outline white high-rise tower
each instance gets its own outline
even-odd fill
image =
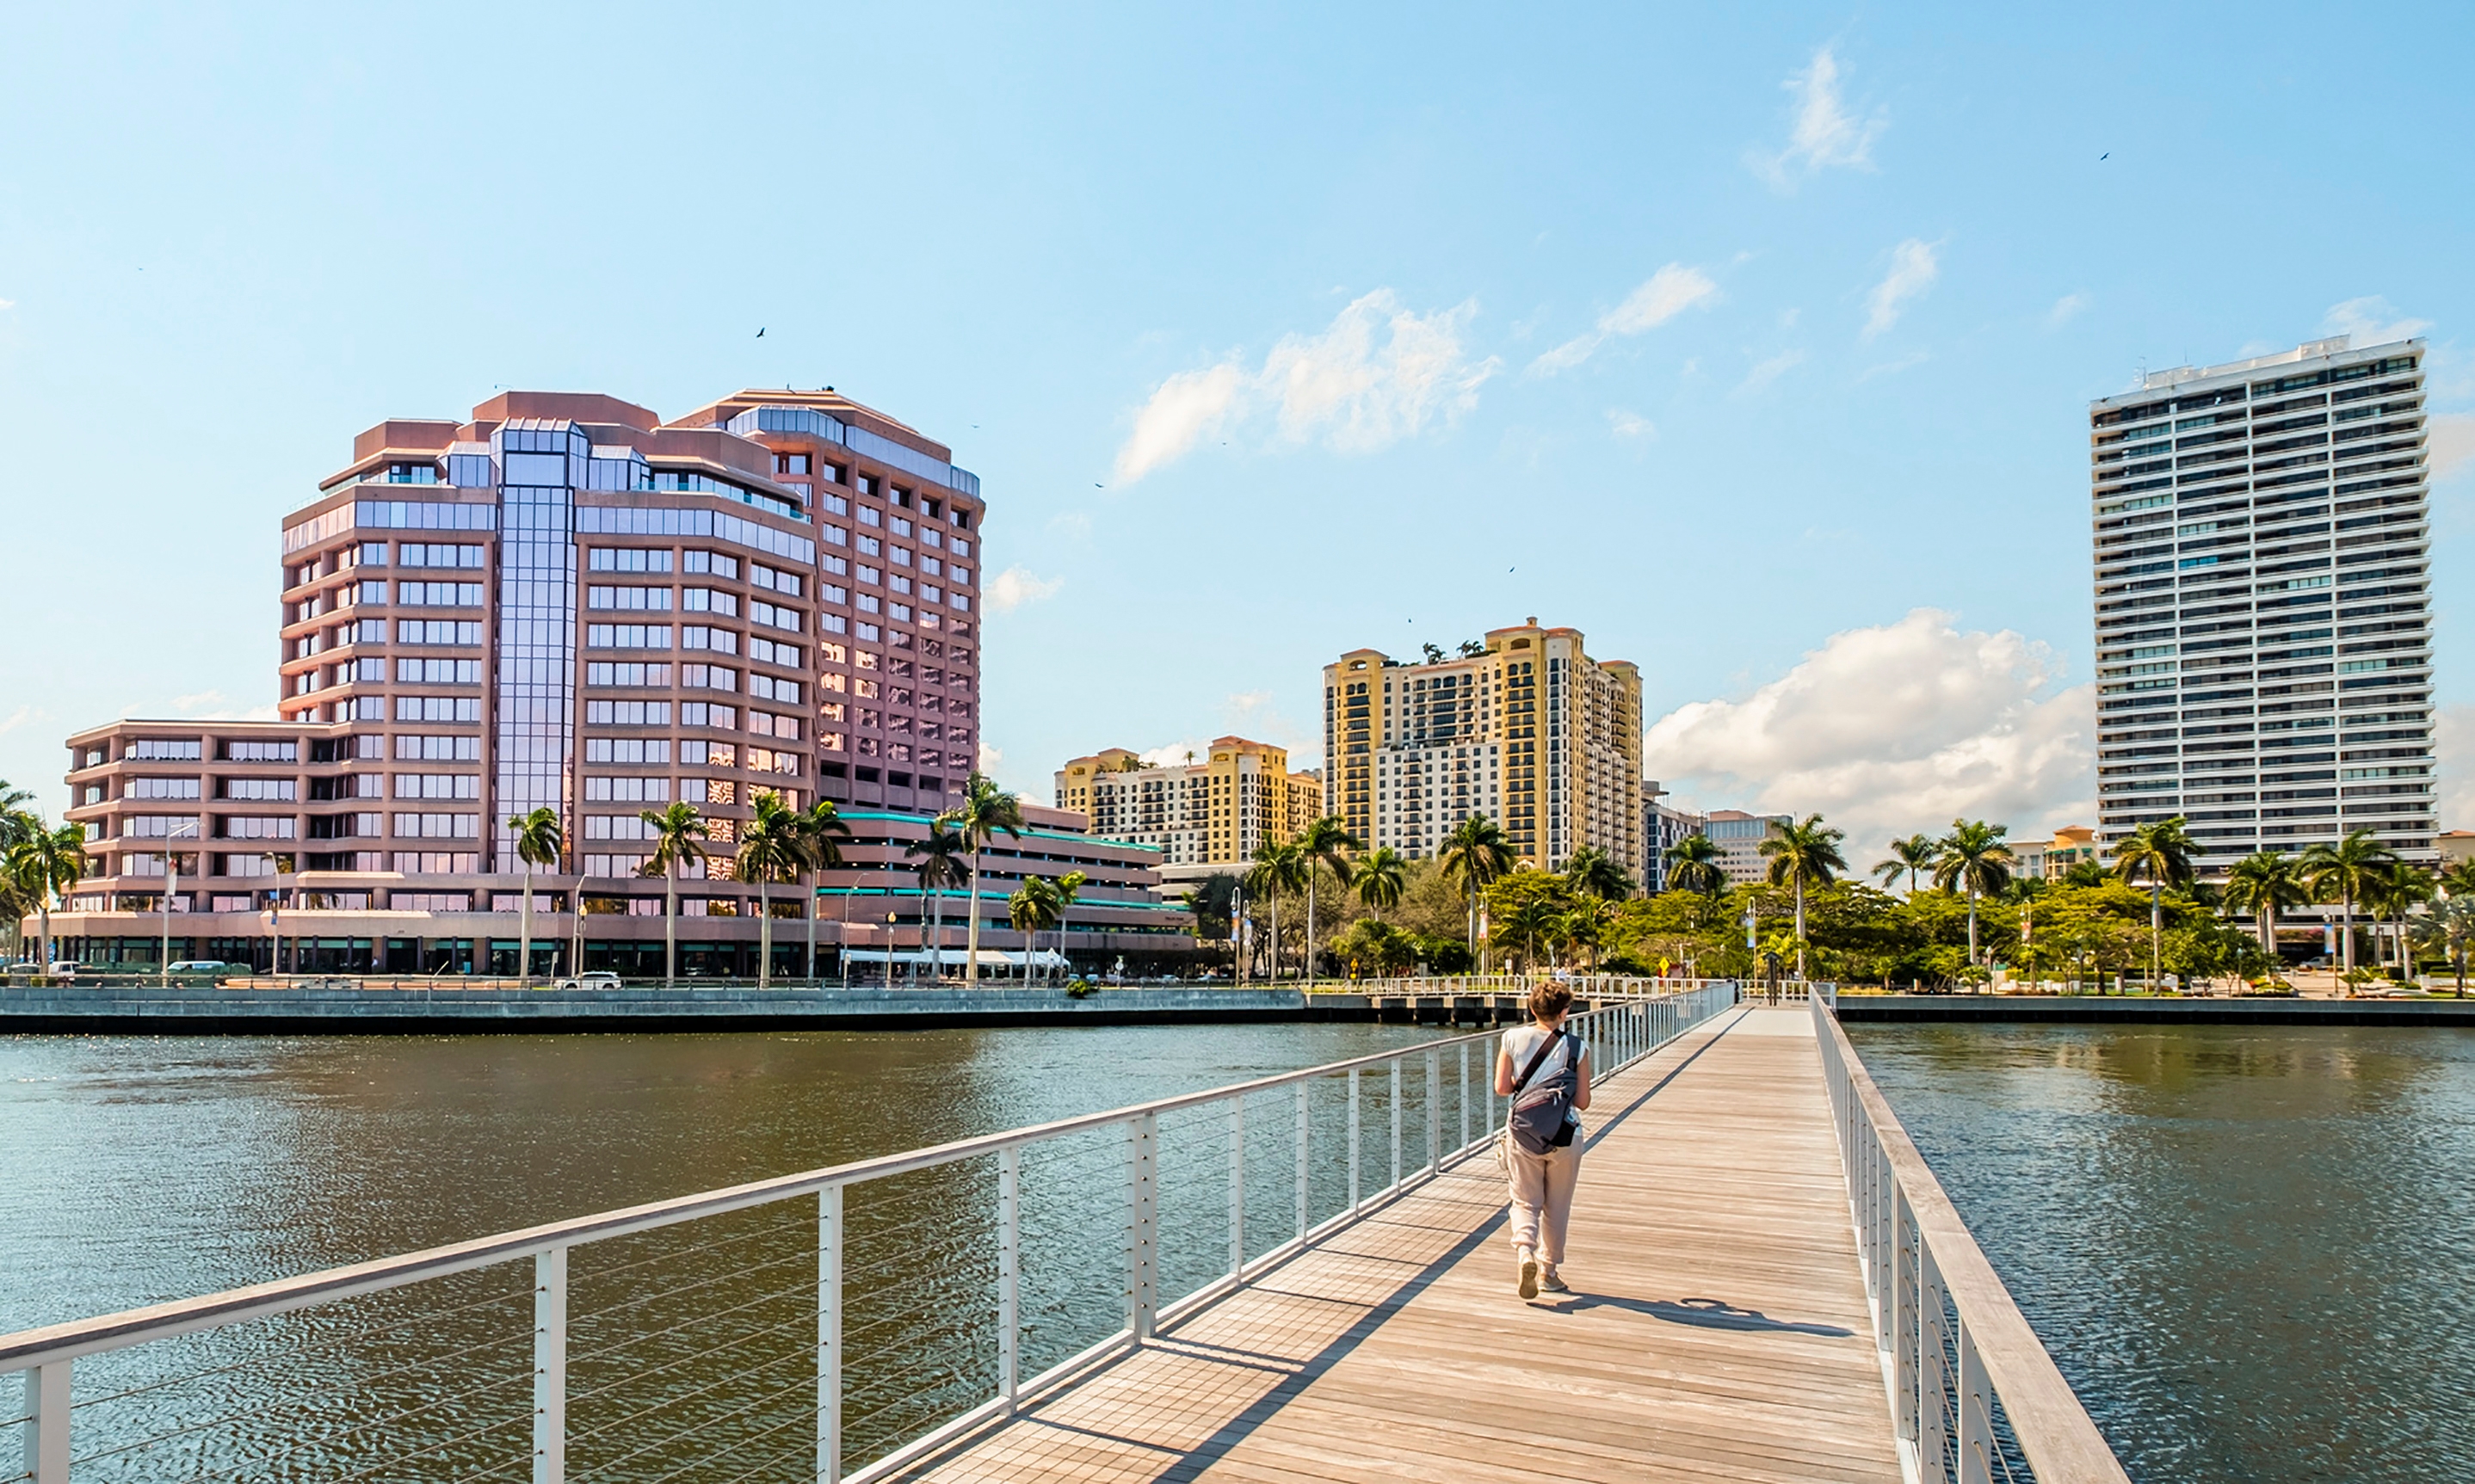
[[[2091,403],[2101,839],[2113,840],[2142,823],[2181,814],[2202,849],[2198,868],[2210,877],[2255,849],[2297,850],[2365,827],[2409,860],[2434,861],[2435,807],[2423,341],[2353,349],[2343,336],[2225,365],[2150,373],[2136,391]]]

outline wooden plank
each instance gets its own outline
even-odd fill
[[[1519,1301],[1505,1226],[1503,1182],[1488,1160],[1472,1160],[1182,1323],[1169,1334],[904,1475],[914,1479],[1215,1480],[1248,1484],[1315,1484],[1335,1480],[1665,1479],[1886,1484],[1900,1477],[1809,1019],[1800,1010],[1736,1010],[1597,1089],[1565,1273],[1574,1294]]]

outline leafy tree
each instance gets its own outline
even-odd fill
[[[1079,891],[1089,881],[1088,873],[1080,870],[1070,870],[1056,878],[1058,951],[1061,960],[1069,960],[1066,953],[1066,927],[1068,915],[1079,897]]]
[[[2309,894],[2294,859],[2275,849],[2259,851],[2231,865],[2222,897],[2229,908],[2252,915],[2259,941],[2266,952],[2275,956],[2277,922],[2281,909],[2304,903]]]
[[[2188,884],[2193,878],[2192,857],[2197,848],[2186,832],[2186,816],[2177,815],[2137,826],[2112,848],[2116,874],[2126,882],[2144,876],[2147,884],[2151,910],[2151,988],[2162,970],[2162,917],[2161,893],[2164,887]]]
[[[2437,885],[2432,873],[2401,859],[2380,873],[2365,903],[2376,917],[2393,920],[2397,925],[2398,970],[2403,980],[2413,980],[2413,965],[2409,957],[2407,917],[2413,910],[2433,900]]]
[[[2455,971],[2455,995],[2464,999],[2469,942],[2475,939],[2475,897],[2452,894],[2436,903],[2432,911],[2416,921],[2414,932],[2416,945],[2442,955]]]
[[[1459,883],[1467,900],[1466,936],[1473,958],[1478,958],[1478,902],[1481,892],[1512,869],[1519,857],[1498,823],[1483,815],[1474,815],[1461,819],[1442,840],[1437,859],[1445,878]]]
[[[694,806],[676,801],[660,811],[641,810],[639,818],[649,827],[653,847],[641,874],[662,876],[665,885],[666,982],[676,981],[675,925],[677,874],[686,864],[704,862],[710,855],[705,843],[709,833],[707,821]]]
[[[1035,875],[1024,878],[1021,885],[1009,898],[1009,923],[1023,935],[1025,943],[1024,977],[1028,985],[1039,933],[1062,920],[1063,911],[1059,888],[1054,879]]]
[[[1345,891],[1351,881],[1351,853],[1363,849],[1365,843],[1348,831],[1345,820],[1337,815],[1322,816],[1311,822],[1299,835],[1295,846],[1304,868],[1307,902],[1307,976],[1312,978],[1316,970],[1316,888],[1323,869],[1329,866]]]
[[[927,838],[908,843],[905,856],[916,861],[915,875],[930,912],[932,950],[936,975],[942,979],[942,908],[944,891],[969,881],[969,869],[965,861],[970,850],[960,833],[932,822]]]
[[[1632,895],[1634,884],[1620,863],[1598,846],[1585,846],[1567,860],[1563,874],[1575,893],[1608,902],[1620,901]]]
[[[1215,873],[1205,878],[1187,893],[1187,905],[1194,914],[1196,938],[1203,941],[1234,940],[1233,917],[1239,879],[1231,873]]]
[[[1000,831],[1017,840],[1025,827],[1018,795],[999,790],[992,781],[974,770],[968,779],[961,803],[936,817],[936,827],[954,830],[963,837],[970,850],[969,917],[967,937],[966,987],[975,987],[978,975],[978,946],[981,917],[979,903],[983,850]]]
[[[1358,862],[1353,872],[1354,887],[1359,899],[1380,918],[1384,912],[1398,905],[1403,895],[1406,861],[1396,850],[1386,846],[1378,848]]]
[[[1666,878],[1671,888],[1699,893],[1706,897],[1716,897],[1726,889],[1726,877],[1719,864],[1723,857],[1720,847],[1704,834],[1698,832],[1668,847],[1662,854],[1667,864]]]
[[[1768,878],[1772,886],[1791,886],[1795,893],[1796,907],[1797,973],[1800,980],[1806,978],[1804,900],[1807,888],[1833,881],[1835,872],[1848,868],[1838,846],[1845,838],[1844,832],[1825,825],[1821,815],[1813,813],[1801,822],[1783,825],[1760,843],[1760,853],[1770,861]]]
[[[821,873],[844,865],[840,843],[851,837],[848,824],[840,817],[837,804],[829,799],[819,799],[798,815],[802,851],[806,867],[821,878],[815,885],[821,886]],[[816,929],[820,898],[813,888],[804,907],[806,977],[813,982],[817,979]]]
[[[2357,903],[2376,891],[2381,875],[2398,861],[2394,853],[2379,842],[2370,828],[2352,830],[2340,841],[2316,843],[2304,852],[2298,864],[2302,880],[2319,902],[2335,900],[2342,903],[2341,973],[2351,973],[2354,968],[2354,913]]]
[[[1903,839],[1895,839],[1889,844],[1890,857],[1874,864],[1870,871],[1888,888],[1904,874],[1910,893],[1916,890],[1919,872],[1932,870],[1942,843],[1919,832]]]
[[[2078,888],[2093,888],[2102,885],[2111,875],[2101,864],[2094,860],[2080,860],[2069,866],[2061,879],[2061,884]]]
[[[772,930],[770,885],[794,880],[808,861],[808,848],[801,817],[775,790],[760,790],[751,796],[752,817],[741,827],[736,862],[738,879],[754,882],[759,889],[760,952],[759,989],[770,986]]]
[[[555,810],[542,805],[527,814],[508,816],[505,826],[513,838],[514,850],[525,866],[517,972],[520,983],[530,977],[530,948],[535,868],[556,865],[563,851],[564,841],[560,817]]]
[[[1963,890],[1969,903],[1969,962],[1973,965],[1983,963],[1978,943],[1978,903],[1982,897],[2000,892],[2008,884],[2015,858],[2003,840],[2008,826],[1954,818],[1951,833],[1938,843],[1933,864],[1935,886],[1942,890]]]

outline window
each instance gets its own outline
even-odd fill
[[[129,742],[123,757],[132,761],[197,761],[203,759],[203,748],[201,740],[137,739]]]
[[[472,815],[398,813],[393,815],[392,834],[399,838],[443,839],[477,839],[478,834],[478,816]]]
[[[666,687],[672,683],[672,667],[666,664],[594,662],[586,666],[588,686]]]
[[[224,760],[233,762],[290,763],[298,761],[298,745],[295,742],[233,741],[223,743],[221,755]]]
[[[359,547],[356,565],[388,565],[388,544],[384,542],[362,543]]]
[[[394,755],[398,760],[416,761],[478,761],[479,748],[478,736],[396,734]]]
[[[439,685],[478,685],[480,680],[480,661],[473,659],[428,659],[403,658],[396,661],[396,678],[399,683]]]
[[[717,653],[735,654],[739,652],[738,635],[731,631],[696,626],[688,626],[682,630],[682,648],[706,650]]]
[[[703,573],[734,580],[738,574],[738,561],[735,557],[716,552],[700,550],[691,550],[684,553],[683,570],[691,573]]]
[[[710,689],[730,692],[737,691],[738,671],[732,668],[701,664],[689,664],[681,667],[680,685],[687,689]]]
[[[625,700],[587,700],[584,717],[589,725],[667,726],[671,720],[671,703],[666,701]]]
[[[747,652],[749,659],[796,669],[803,667],[804,650],[798,645],[781,644],[760,637],[750,638]]]
[[[219,781],[217,796],[225,799],[277,801],[293,801],[297,795],[296,782],[291,779],[227,778]],[[196,797],[196,780],[178,780],[188,785],[190,792],[166,796]]]
[[[406,581],[398,584],[399,603],[405,606],[434,606],[479,607],[483,605],[483,585],[478,583],[417,582]]]
[[[603,610],[666,612],[672,609],[672,591],[666,587],[628,587],[592,586],[587,589],[587,608]]]
[[[903,517],[893,516],[889,518],[888,528],[894,535],[907,537],[913,534],[912,523]],[[907,504],[906,492],[897,491],[897,503]]]
[[[394,852],[390,858],[394,872],[409,875],[478,874],[478,853],[436,852]]]
[[[726,592],[700,588],[684,589],[682,607],[691,612],[708,612],[720,615],[735,617],[739,611],[737,596]]]
[[[588,570],[595,572],[667,573],[673,571],[673,553],[667,549],[594,547],[588,557]]]
[[[671,794],[671,780],[659,777],[588,776],[584,780],[584,798],[590,802],[611,801],[629,802],[668,802]]]
[[[587,647],[632,649],[670,649],[672,631],[669,625],[615,624],[589,624],[587,628]]]
[[[396,642],[404,645],[478,646],[482,644],[482,624],[477,620],[404,620],[397,622]]]
[[[670,762],[670,742],[665,740],[589,738],[584,741],[584,759],[589,763],[644,764],[666,765]]]
[[[477,774],[423,773],[398,773],[393,776],[393,796],[404,799],[478,799],[479,795],[479,780]]]
[[[785,679],[778,679],[761,674],[752,673],[747,676],[747,693],[753,697],[776,700],[786,705],[796,705],[800,701],[801,682]]]
[[[802,579],[796,574],[777,572],[761,564],[751,564],[750,580],[753,586],[778,592],[789,596],[800,596],[803,593]]]
[[[429,544],[404,542],[399,544],[397,565],[409,568],[446,568],[478,569],[483,567],[483,547],[477,545]]]
[[[776,453],[774,460],[775,474],[806,474],[810,473],[810,455],[805,452]]]
[[[804,630],[803,617],[799,611],[775,605],[760,600],[750,600],[749,619],[751,622],[796,633]]]
[[[474,697],[418,696],[405,695],[397,697],[396,718],[397,721],[474,723],[479,721],[479,700]]]

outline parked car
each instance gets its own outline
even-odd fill
[[[555,987],[562,990],[575,989],[605,989],[622,987],[624,982],[619,974],[613,971],[588,971],[580,975],[558,981]]]
[[[233,967],[222,961],[175,961],[168,967],[169,975],[184,977],[208,977],[219,978],[231,971]]]
[[[74,979],[80,972],[92,972],[84,965],[74,961],[56,961],[49,966],[48,975],[55,979]]]

